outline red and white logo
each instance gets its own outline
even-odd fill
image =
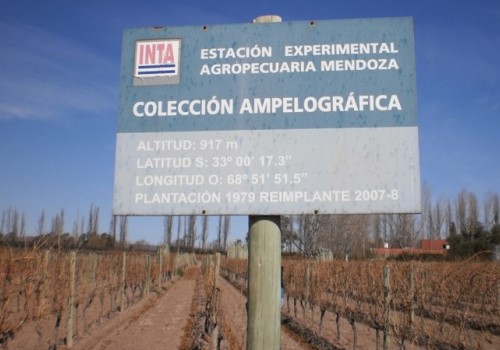
[[[174,77],[179,75],[180,61],[179,63],[180,43],[180,39],[171,39],[167,40],[157,40],[137,41],[135,49],[135,63],[134,76],[139,78],[156,77]]]

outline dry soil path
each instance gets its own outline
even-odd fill
[[[116,322],[102,331],[92,333],[89,338],[77,343],[76,349],[104,349],[108,350],[141,349],[153,350],[158,349],[179,349],[184,333],[184,328],[189,318],[191,302],[194,296],[195,282],[194,278],[187,277],[178,280],[161,296],[148,299],[143,305],[139,305],[135,310],[129,310],[129,314],[124,320]]]
[[[246,345],[246,332],[247,324],[246,303],[247,299],[242,293],[230,284],[223,278],[219,276],[219,287],[221,292],[220,301],[222,304],[222,317],[221,321],[224,325],[226,332],[225,337],[231,338],[229,340],[233,347],[226,345],[225,349],[245,349]],[[291,338],[283,326],[281,328],[281,348],[293,350],[298,349],[310,349],[306,345],[298,343],[298,342]]]
[[[140,349],[154,350],[159,349],[179,349],[184,335],[184,329],[190,317],[190,308],[195,292],[196,274],[189,274],[172,284],[165,293],[159,296],[152,296],[140,303],[128,309],[122,314],[105,324],[102,328],[96,329],[75,344],[75,349],[113,350]],[[223,349],[246,349],[246,298],[236,289],[221,277],[219,278],[220,300],[223,311],[221,320],[226,330],[223,337],[230,338],[220,344]],[[282,349],[310,349],[305,345],[299,343],[290,337],[282,326],[281,339]]]

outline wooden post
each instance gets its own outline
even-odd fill
[[[413,264],[410,264],[409,277],[409,283],[410,303],[410,310],[409,321],[410,329],[414,328],[413,327],[415,316],[415,309],[414,300],[415,296],[414,291],[414,268]]]
[[[120,307],[120,311],[123,312],[125,308],[125,289],[126,283],[125,285],[126,279],[126,254],[124,251],[122,254],[122,262],[121,281],[121,287],[120,285],[121,292],[121,296],[120,303],[121,301]]]
[[[75,291],[76,269],[76,254],[74,251],[70,253],[70,285],[69,292],[68,309],[67,330],[66,345],[68,349],[73,348],[73,333],[74,303]]]
[[[212,333],[211,338],[212,342],[211,349],[218,350],[219,327],[217,322],[218,314],[218,297],[217,293],[218,279],[220,268],[220,253],[216,253],[215,258],[213,273],[214,273],[214,286],[213,295],[215,299],[213,301],[213,308],[212,313],[213,311],[212,318],[213,316],[212,322],[215,326]],[[209,274],[211,271],[211,264],[209,260],[208,265]]]
[[[274,349],[279,350],[281,337],[280,293],[281,285],[281,241],[280,216],[249,216],[248,281],[247,341],[247,350]],[[267,15],[255,18],[253,23],[260,23],[281,22],[281,16]]]
[[[165,275],[165,281],[168,280],[168,276],[169,270],[170,272],[170,279],[172,279],[172,274],[170,270],[169,269],[170,265],[170,248],[165,248],[165,258],[166,262]]]
[[[388,350],[390,343],[390,285],[389,283],[390,279],[390,270],[388,266],[384,266],[383,275],[384,297],[384,319],[383,342],[383,349]]]
[[[265,217],[249,216],[249,230],[248,291],[247,340],[247,350],[264,349],[280,349],[280,282],[281,260],[281,236],[279,220],[279,216],[271,216]]]
[[[43,279],[42,291],[40,297],[40,306],[42,311],[45,307],[46,302],[47,304],[46,298],[50,285],[50,279],[51,277],[49,273],[49,265],[50,253],[49,249],[44,251],[43,262],[43,270],[42,281]]]
[[[149,254],[146,257],[146,263],[145,270],[146,275],[145,286],[144,290],[145,290],[143,298],[149,296],[150,290],[150,285],[151,267],[151,258]]]
[[[309,258],[306,262],[305,277],[304,284],[305,282],[305,289],[303,307],[303,317],[304,321],[305,321],[308,309],[309,309],[310,305],[309,300],[310,302],[310,262]]]
[[[158,289],[161,290],[163,277],[163,248],[162,246],[159,250],[158,262],[159,266],[158,279]]]
[[[179,255],[179,249],[178,247],[176,255],[174,259],[174,265],[173,276],[177,276],[178,263]]]
[[[98,256],[96,253],[93,253],[92,256],[92,285],[93,291],[96,287],[96,276],[97,272]]]
[[[215,256],[215,268],[214,272],[215,276],[215,287],[219,286],[218,285],[218,278],[220,271],[220,254],[218,251]]]

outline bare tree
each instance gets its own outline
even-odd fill
[[[201,237],[202,241],[202,249],[205,250],[207,241],[208,239],[208,231],[209,217],[206,215],[204,215],[202,221],[202,233]]]
[[[19,231],[20,236],[25,238],[26,236],[26,218],[24,212],[21,216],[20,229],[20,233]]]
[[[292,252],[292,249],[295,238],[295,236],[293,228],[293,215],[284,215],[280,217],[281,229],[281,241],[285,248],[288,252]]]
[[[492,200],[492,195],[488,194],[484,201],[483,208],[483,212],[484,226],[486,229],[490,229],[493,225],[493,221]]]
[[[434,205],[430,202],[428,207],[426,207],[425,221],[422,223],[425,230],[429,239],[438,239],[442,236],[442,231],[446,221],[448,221],[446,210],[446,203],[443,199],[439,199]]]
[[[164,217],[164,232],[163,243],[169,246],[170,248],[172,238],[173,224],[173,217],[172,215],[168,215]]]
[[[0,225],[0,233],[7,235],[8,239],[14,241],[20,236],[26,236],[26,218],[24,213],[20,215],[16,208],[8,207],[7,211],[3,210]]]
[[[382,220],[382,215],[380,214],[372,214],[371,217],[373,232],[373,239],[376,246],[380,246],[383,241],[382,234],[382,224],[381,226]]]
[[[337,258],[343,258],[348,256],[360,258],[365,257],[368,247],[368,238],[370,223],[374,219],[368,215],[344,215],[325,215],[320,217],[318,244],[319,247],[327,247]]]
[[[176,245],[178,246],[180,243],[180,237],[182,230],[182,218],[181,216],[177,216],[177,232]]]
[[[352,250],[350,255],[357,258],[365,258],[369,250],[369,236],[371,224],[371,219],[370,215],[351,215],[351,219],[354,232],[354,237],[355,243]]]
[[[112,213],[111,216],[110,221],[109,232],[111,236],[113,239],[113,245],[116,241],[116,237],[117,223],[117,216]]]
[[[84,232],[85,218],[82,216],[80,224],[80,228],[79,231],[82,235]]]
[[[45,213],[43,209],[42,211],[39,218],[38,222],[37,235],[40,236],[44,235],[45,231]]]
[[[74,236],[75,242],[78,238],[79,234],[79,222],[80,220],[78,216],[74,221],[73,223],[72,234],[73,238]]]
[[[64,232],[64,209],[61,209],[60,213],[56,214],[52,221],[52,234],[56,236],[57,240],[57,244],[58,248],[61,248],[61,239]]]
[[[454,229],[455,225],[454,218],[453,219],[452,205],[450,200],[448,199],[445,204],[445,212],[446,232],[447,230],[446,235],[447,235],[451,234]]]
[[[222,245],[222,234],[223,220],[223,216],[221,215],[219,215],[218,220],[218,227],[217,244],[217,249],[220,250]]]
[[[457,196],[456,205],[456,219],[458,226],[458,231],[468,240],[472,238],[474,234],[477,230],[479,222],[479,215],[478,200],[476,195],[472,193],[467,192],[466,190],[462,190]]]
[[[473,236],[476,232],[478,228],[479,222],[479,206],[477,196],[473,193],[469,193],[468,195],[467,218],[467,230],[469,233],[469,235]]]
[[[126,245],[127,241],[128,229],[128,216],[124,215],[126,216],[120,216],[119,228],[120,234],[120,245],[122,248]]]
[[[19,234],[19,214],[16,208],[9,207],[7,211],[5,224],[6,228],[6,233],[10,236],[15,239]]]
[[[446,213],[445,215],[447,202],[442,198],[436,202],[434,209],[434,232],[436,236],[439,240],[443,235],[443,231],[445,226],[446,218]]]
[[[492,201],[493,201],[492,207],[493,217],[493,224],[496,226],[500,225],[500,201],[498,193],[494,193]]]
[[[421,190],[421,201],[422,205],[420,219],[423,229],[423,237],[431,238],[433,234],[432,231],[434,226],[433,222],[434,216],[433,218],[433,214],[432,197],[431,190],[427,183],[424,183]]]
[[[495,226],[499,225],[500,213],[499,195],[496,193],[489,193],[485,199],[483,208],[484,212],[484,225],[486,229],[491,229]]]
[[[189,225],[189,220],[188,216],[184,216],[184,226],[183,241],[183,245],[186,246],[187,246],[188,237]]]
[[[460,232],[464,237],[468,238],[467,223],[467,192],[463,189],[457,196],[456,202],[455,215],[458,232]]]
[[[410,247],[414,247],[421,232],[421,224],[417,225],[415,215],[411,214],[394,214],[390,216],[389,224],[390,234],[390,242],[392,246],[401,248]]]
[[[2,212],[2,214],[0,224],[0,234],[4,234],[4,232],[6,224],[6,213],[4,209]]]
[[[196,235],[197,233],[197,229],[196,225],[197,217],[196,215],[189,215],[188,220],[188,228],[187,241],[187,245],[192,248],[196,247],[195,246],[196,241],[197,237]]]
[[[390,231],[389,227],[391,226],[389,224],[391,220],[391,215],[389,214],[381,214],[380,217],[380,228],[381,236],[384,242],[385,243],[389,242]]]
[[[226,251],[227,249],[227,245],[230,231],[231,225],[231,217],[226,215],[225,217],[224,215],[223,226],[223,250]]]
[[[297,234],[296,246],[304,255],[309,256],[314,256],[317,252],[317,248],[318,235],[320,224],[320,216],[314,215],[305,214],[295,215],[295,224],[297,228],[296,234]]]
[[[94,206],[92,203],[89,211],[88,230],[89,235],[97,235],[99,230],[99,207],[94,207]]]

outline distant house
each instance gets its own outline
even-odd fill
[[[388,244],[384,244],[384,248],[374,248],[373,251],[374,255],[380,257],[395,256],[403,254],[412,255],[426,254],[447,255],[449,248],[449,243],[445,240],[420,240],[420,248],[390,248]]]
[[[420,243],[420,248],[426,252],[432,251],[441,252],[449,250],[449,243],[445,240],[433,240],[427,239],[429,240],[421,240]]]

